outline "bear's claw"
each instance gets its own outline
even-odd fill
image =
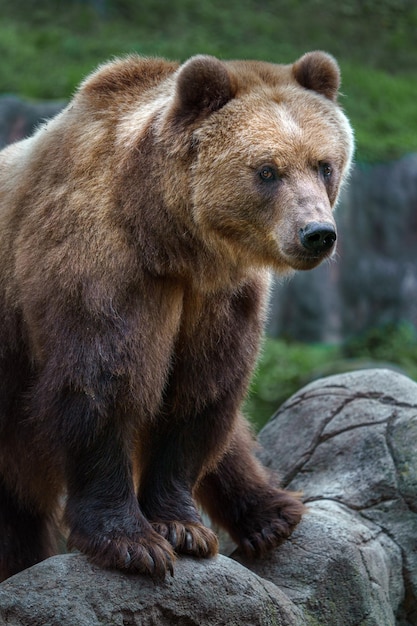
[[[175,521],[173,522],[153,522],[152,526],[156,532],[169,542],[176,552],[183,554],[190,555],[202,558],[208,558],[217,554],[218,550],[218,539],[214,532],[201,524],[192,522],[183,522]]]
[[[88,556],[91,562],[105,569],[116,569],[125,571],[132,574],[146,574],[158,579],[164,579],[167,572],[173,575],[173,564],[176,558],[171,546],[161,535],[151,530],[145,533],[135,533],[131,535],[120,535],[113,533],[112,537],[106,536],[90,538],[77,533],[71,535],[68,543],[69,549],[76,548]]]

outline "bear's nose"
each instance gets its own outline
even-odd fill
[[[314,252],[324,252],[330,249],[334,244],[337,237],[335,227],[329,223],[324,223],[312,222],[299,230],[299,236],[301,244],[307,249]]]

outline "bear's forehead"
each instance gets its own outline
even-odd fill
[[[344,116],[335,106],[312,94],[307,93],[300,99],[299,90],[290,88],[285,91],[259,89],[230,102],[205,126],[198,131],[199,139],[211,146],[215,146],[218,153],[221,146],[230,154],[234,151],[245,154],[248,159],[276,159],[283,158],[285,162],[303,160],[319,160],[332,157],[336,159],[343,156],[345,148],[349,141],[349,137],[345,131]]]
[[[225,119],[221,122],[228,124],[228,117],[231,126],[236,129],[242,129],[249,128],[266,134],[269,132],[287,134],[300,134],[303,130],[316,128],[319,133],[323,128],[328,129],[329,125],[340,125],[339,112],[338,107],[328,101],[323,97],[303,89],[292,87],[287,87],[282,89],[267,89],[259,88],[232,100],[224,107],[223,111]]]

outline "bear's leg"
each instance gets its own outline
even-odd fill
[[[105,568],[114,568],[128,571],[132,573],[146,573],[163,578],[167,570],[172,572],[175,556],[169,543],[153,529],[140,510],[133,485],[131,466],[128,450],[128,444],[124,442],[123,436],[114,425],[109,423],[86,442],[79,441],[70,448],[66,463],[66,471],[68,491],[68,498],[65,517],[70,530],[68,545],[70,549],[75,548],[86,554],[96,564]],[[81,415],[86,419],[87,411],[81,411]]]
[[[218,551],[218,541],[215,533],[204,525],[196,507],[192,494],[193,487],[200,469],[201,460],[193,457],[197,450],[201,455],[201,449],[193,438],[192,427],[188,431],[188,442],[184,441],[187,436],[179,431],[176,423],[177,429],[165,434],[155,433],[150,448],[152,453],[143,466],[141,473],[138,499],[142,510],[154,529],[172,545],[176,552],[203,558],[214,556]],[[146,455],[142,454],[142,462]]]
[[[225,529],[247,556],[259,556],[288,538],[301,518],[304,507],[297,495],[279,488],[277,481],[260,463],[253,454],[253,440],[245,420],[241,417],[238,422],[230,447],[214,471],[206,475],[199,485],[196,496],[213,521]]]
[[[141,508],[155,530],[170,542],[176,552],[206,558],[213,556],[218,552],[218,539],[213,531],[204,526],[193,497],[193,491],[203,468],[214,464],[211,456],[216,448],[221,446],[221,429],[211,429],[210,409],[206,408],[204,412],[186,419],[176,419],[172,415],[165,421],[166,431],[158,422],[159,429],[153,433],[147,449],[142,448],[139,454],[141,463],[140,482],[138,496]]]
[[[65,520],[69,530],[68,547],[78,549],[100,567],[118,569],[133,573],[145,573],[162,578],[173,569],[174,552],[170,543],[154,530],[139,508],[132,475],[133,440],[142,436],[142,431],[160,399],[171,348],[171,337],[158,343],[154,329],[141,333],[139,322],[146,328],[148,319],[158,325],[159,335],[166,337],[159,317],[141,309],[140,301],[131,316],[121,311],[112,318],[108,310],[100,317],[83,309],[78,300],[62,302],[63,294],[58,293],[37,306],[36,328],[40,354],[45,356],[28,400],[30,422],[36,424],[37,440],[42,441],[59,467],[67,493]],[[96,302],[93,297],[86,297],[87,302]],[[45,320],[40,317],[46,309]],[[147,359],[150,350],[153,357]],[[149,359],[150,367],[144,367]]]
[[[57,553],[56,538],[56,526],[49,517],[38,510],[35,504],[23,502],[8,488],[0,476],[0,581],[5,579]]]
[[[48,479],[48,464],[37,449],[34,441],[32,424],[27,422],[24,408],[27,398],[27,391],[30,384],[32,373],[30,364],[26,358],[24,350],[10,350],[8,343],[15,333],[6,324],[7,316],[0,315],[0,494],[0,581],[21,571],[57,553],[58,528],[53,515],[57,507],[57,496]]]

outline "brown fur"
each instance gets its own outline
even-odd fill
[[[105,65],[85,81],[69,106],[31,138],[9,147],[0,154],[0,578],[4,578],[54,553],[60,496],[66,491],[65,521],[69,530],[69,546],[80,549],[101,566],[165,576],[178,552],[207,558],[217,552],[215,533],[203,526],[195,503],[197,499],[248,554],[261,554],[287,537],[302,516],[300,499],[280,489],[253,455],[251,434],[239,411],[255,363],[263,326],[270,268],[280,272],[313,267],[332,253],[335,235],[332,211],[350,163],[352,140],[349,125],[336,102],[340,74],[334,60],[323,53],[309,53],[290,67],[258,62],[222,62],[210,57],[195,57],[182,66],[161,60],[132,57]]]

